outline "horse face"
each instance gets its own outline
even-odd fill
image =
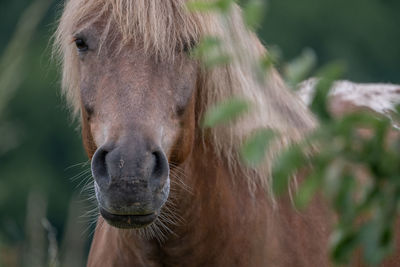
[[[83,120],[82,121],[83,136],[85,147],[92,159],[92,172],[95,182],[95,190],[100,212],[109,224],[121,228],[136,228],[148,225],[154,221],[168,197],[170,188],[169,163],[180,164],[190,152],[192,146],[195,121],[194,112],[194,96],[197,67],[195,62],[184,52],[178,52],[173,60],[162,60],[146,55],[140,45],[131,44],[119,49],[110,45],[100,48],[93,29],[79,33],[74,37],[79,57],[81,99]]]

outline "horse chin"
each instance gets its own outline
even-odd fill
[[[103,208],[101,207],[99,208],[101,216],[105,219],[107,223],[114,227],[123,229],[142,228],[147,226],[151,224],[157,219],[159,212],[158,210],[150,213],[144,214],[137,214],[133,215],[129,214],[123,215],[110,213]]]
[[[162,189],[159,189],[150,196],[143,194],[132,192],[131,195],[136,195],[134,200],[130,198],[130,202],[123,204],[116,204],[115,198],[103,194],[95,182],[95,192],[100,214],[108,224],[114,227],[124,229],[143,228],[153,223],[157,218],[160,213],[161,209],[167,201],[169,195],[170,185],[169,176]],[[150,197],[152,201],[141,201],[138,199],[148,199]]]

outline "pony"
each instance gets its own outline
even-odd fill
[[[268,53],[255,34],[244,25],[239,6],[233,3],[227,16],[211,12],[189,12],[185,0],[68,0],[65,5],[55,36],[56,49],[62,61],[62,88],[74,115],[80,118],[84,147],[90,159],[96,197],[100,214],[88,258],[88,266],[329,266],[328,250],[329,230],[335,219],[323,201],[317,198],[302,214],[293,208],[290,196],[275,199],[271,191],[270,163],[282,148],[300,140],[316,126],[316,122],[303,102],[288,89],[277,72],[272,68],[260,83],[253,70],[253,63]],[[258,128],[267,128],[279,133],[279,137],[268,152],[263,163],[258,167],[247,166],[240,161],[239,150],[245,139]],[[252,103],[252,109],[234,122],[205,130],[201,125],[205,110],[230,97],[239,97]],[[205,67],[187,52],[206,36],[217,36],[222,42],[224,51],[231,53],[239,46],[242,52],[234,61],[211,68]]]

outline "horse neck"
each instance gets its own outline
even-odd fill
[[[171,194],[172,202],[176,201],[177,216],[182,216],[185,220],[189,218],[192,223],[194,218],[197,218],[196,224],[203,225],[215,225],[216,220],[228,221],[232,221],[233,213],[238,210],[241,211],[248,209],[251,203],[252,208],[256,203],[256,197],[248,189],[248,185],[239,168],[234,172],[229,168],[225,160],[220,158],[211,147],[202,144],[198,144],[189,158],[180,168],[181,176],[178,172],[176,176],[171,179],[179,179],[183,186],[176,185],[176,192],[172,191]],[[259,195],[265,197],[264,193]]]
[[[317,198],[313,201],[308,209],[302,213],[294,211],[291,200],[288,196],[279,198],[278,208],[273,207],[270,198],[263,188],[257,187],[254,192],[249,190],[247,179],[238,165],[233,173],[226,161],[215,154],[211,146],[198,145],[188,160],[182,167],[186,174],[183,178],[187,186],[191,188],[192,194],[182,191],[178,197],[177,212],[183,218],[184,223],[171,228],[175,233],[160,248],[163,254],[163,264],[172,265],[193,266],[193,261],[199,266],[312,266],[327,266],[327,246],[328,234],[327,227],[332,218],[324,203]],[[307,242],[314,239],[315,243]]]
[[[160,248],[163,252],[165,262],[172,265],[177,264],[183,265],[186,256],[188,266],[193,260],[200,265],[203,260],[206,266],[213,258],[220,260],[225,260],[221,255],[223,248],[229,252],[229,260],[243,261],[250,262],[246,257],[255,257],[248,254],[244,256],[242,252],[243,247],[260,246],[252,251],[258,251],[265,244],[254,235],[263,235],[265,227],[258,233],[259,225],[263,225],[269,208],[267,198],[263,190],[250,193],[246,180],[242,179],[240,169],[233,174],[225,161],[217,156],[210,146],[206,147],[202,142],[194,147],[193,153],[180,168],[180,178],[189,190],[177,185],[177,191],[171,190],[171,199],[175,207],[173,211],[182,223],[168,226],[173,232]],[[221,265],[231,265],[227,262],[217,262]],[[249,241],[250,237],[253,241],[250,245]],[[218,256],[214,254],[218,251]]]

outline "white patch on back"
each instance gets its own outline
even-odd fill
[[[342,100],[351,103],[355,106],[366,107],[378,113],[385,114],[395,111],[395,106],[400,103],[400,85],[386,84],[360,84],[347,81],[339,81],[334,83],[333,87],[330,92],[330,97],[336,101]],[[296,94],[308,105],[310,105],[318,79],[313,78],[300,83]]]

